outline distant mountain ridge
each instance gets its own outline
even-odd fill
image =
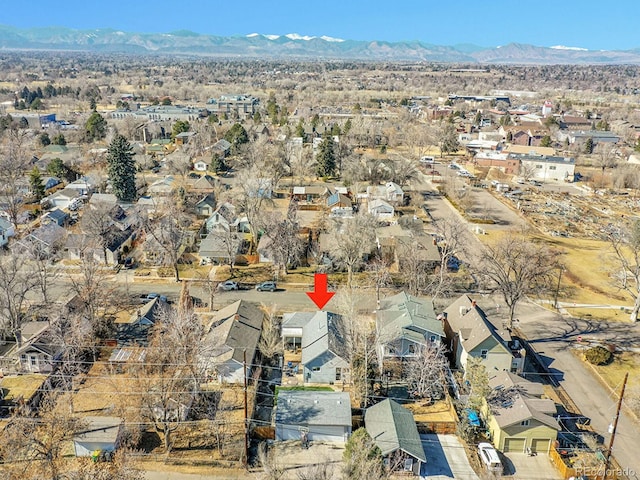
[[[0,50],[43,50],[105,52],[137,54],[186,54],[232,58],[281,58],[345,60],[395,61],[496,64],[500,63],[523,64],[640,64],[640,48],[623,51],[597,51],[565,46],[542,47],[524,44],[514,43],[494,48],[486,48],[468,44],[449,46],[436,45],[417,41],[389,42],[385,41],[361,41],[342,39],[325,36],[306,36],[293,33],[284,35],[269,35],[254,33],[243,36],[224,36],[206,35],[186,30],[182,30],[166,33],[141,33],[107,29],[80,30],[63,27],[47,27],[23,29],[9,26],[0,25]]]

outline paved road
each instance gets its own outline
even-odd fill
[[[577,337],[602,341],[624,347],[631,347],[640,345],[640,324],[620,323],[610,323],[591,320],[582,320],[561,316],[528,303],[518,310],[519,327],[542,358],[560,383],[585,416],[591,418],[591,425],[604,439],[607,446],[610,438],[608,427],[612,422],[615,414],[618,392],[612,392],[599,381],[585,364],[572,351],[571,346],[577,341]],[[622,466],[634,470],[637,476],[631,476],[632,479],[640,478],[640,432],[638,423],[623,409],[619,422],[613,450],[614,456]]]

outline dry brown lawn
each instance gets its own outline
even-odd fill
[[[413,413],[415,419],[417,423],[440,422],[455,422],[456,420],[452,411],[452,407],[448,399],[444,399],[433,403],[423,402],[410,403],[402,405]]]
[[[610,278],[610,272],[615,269],[615,264],[609,244],[604,241],[580,238],[551,237],[537,232],[529,233],[531,239],[546,243],[549,247],[557,249],[562,252],[561,261],[564,267],[561,279],[559,301],[564,302],[573,302],[578,304],[631,305],[632,300],[627,294],[614,286]],[[619,320],[623,320],[625,314],[619,310],[597,311],[589,309],[585,311],[575,311],[576,316],[589,312],[593,318]],[[479,236],[480,240],[488,244],[494,244],[509,233],[491,231],[491,235]]]

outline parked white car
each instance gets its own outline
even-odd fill
[[[485,442],[478,443],[478,451],[481,461],[485,467],[490,472],[500,474],[503,472],[503,466],[497,452],[494,447],[490,444]]]
[[[229,280],[226,281],[218,285],[218,289],[225,291],[238,290],[239,286],[237,282]]]

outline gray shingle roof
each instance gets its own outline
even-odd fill
[[[264,315],[259,308],[244,301],[240,300],[216,312],[209,325],[205,340],[214,357],[226,356],[242,364],[245,350],[247,354],[247,362],[252,363],[254,358],[261,332]],[[227,358],[218,358],[224,362]]]
[[[348,392],[335,392],[313,391],[279,390],[275,418],[275,424],[298,425],[315,425],[352,426],[350,397]]]
[[[365,415],[365,428],[385,456],[398,450],[402,450],[417,459],[423,462],[427,461],[424,450],[412,412],[402,406],[394,400],[387,399],[367,409]]]
[[[493,389],[487,401],[492,414],[499,426],[503,429],[527,420],[535,420],[559,431],[560,427],[556,419],[552,416],[556,411],[555,403],[550,399],[540,398],[544,390],[542,385],[532,382],[509,372],[504,371],[496,374],[490,381],[490,385]]]
[[[109,442],[116,443],[121,428],[124,422],[123,418],[115,417],[108,417],[88,416],[81,419],[87,426],[74,434],[74,441],[83,442]]]
[[[302,345],[302,363],[306,364],[321,355],[328,351],[345,360],[348,358],[344,322],[341,316],[331,312],[319,311],[303,326]]]
[[[383,300],[377,314],[376,322],[381,341],[385,343],[404,337],[416,341],[424,342],[427,335],[434,334],[444,338],[444,331],[441,323],[437,318],[431,300],[421,299],[402,292],[398,294]]]
[[[465,351],[470,352],[487,339],[492,338],[506,349],[505,343],[512,339],[507,331],[499,331],[495,326],[488,318],[485,313],[470,297],[465,294],[460,297],[445,309],[446,318],[453,332],[459,332]]]

